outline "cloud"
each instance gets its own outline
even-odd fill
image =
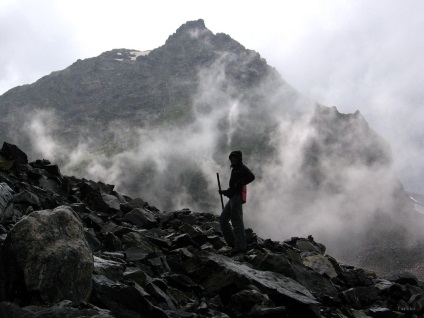
[[[0,12],[0,42],[2,49],[0,53],[0,92],[2,93],[9,89],[19,85],[30,83],[45,75],[49,72],[64,68],[77,59],[80,52],[74,44],[69,27],[60,18],[56,13],[56,8],[46,1],[38,1],[37,3],[30,1],[11,1],[3,3]]]

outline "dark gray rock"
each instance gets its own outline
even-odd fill
[[[407,272],[401,272],[403,273],[398,273],[398,274],[387,277],[388,280],[403,285],[410,284],[408,285],[417,286],[418,284],[418,280],[416,276],[411,273]]]
[[[45,190],[49,190],[55,192],[60,192],[61,190],[61,184],[55,179],[49,178],[42,176],[38,181],[39,186]]]
[[[169,273],[171,270],[168,263],[167,262],[166,258],[162,256],[157,257],[149,258],[146,262],[146,264],[150,266],[151,271],[155,273],[157,276],[161,276],[166,273]]]
[[[128,285],[112,281],[105,277],[100,275],[93,275],[93,286],[92,301],[100,307],[103,308],[108,308],[112,313],[118,317],[138,318],[143,317],[171,318],[165,311],[154,305],[154,299],[141,287],[135,283]]]
[[[158,224],[153,214],[143,209],[137,208],[135,209],[134,209],[130,212],[124,215],[123,220],[124,221],[128,222],[141,228],[152,228],[157,226]]]
[[[104,221],[93,212],[92,212],[88,214],[84,214],[82,217],[82,219],[84,223],[87,227],[92,228],[97,231],[100,231],[101,229],[104,225]]]
[[[9,204],[12,201],[14,192],[9,186],[7,183],[2,182],[1,184],[0,182],[0,216],[2,215],[6,208]]]
[[[7,302],[0,302],[0,317],[9,318],[34,318],[35,316],[34,314],[27,311],[21,308],[17,305],[15,303]]]
[[[302,261],[304,265],[321,274],[331,278],[337,277],[339,272],[342,271],[338,268],[335,268],[335,267],[332,261],[330,261],[328,257],[320,254],[316,255],[312,255],[304,257]]]
[[[286,305],[291,310],[296,311],[303,317],[319,317],[319,303],[307,289],[292,279],[278,273],[256,270],[240,263],[237,263],[231,259],[222,255],[207,253],[194,260],[201,263],[194,266],[194,275],[197,281],[201,283],[207,294],[224,293],[220,296],[225,298],[225,294],[231,290],[235,292],[243,290],[245,286],[252,284],[268,296],[277,306]]]
[[[128,206],[133,210],[134,209],[144,209],[142,208],[146,207],[147,203],[143,200],[139,198],[135,198],[128,202]]]
[[[308,239],[300,238],[294,237],[296,238],[290,238],[292,239],[284,242],[296,248],[301,252],[306,253],[313,253],[324,254],[326,249],[324,245],[319,243],[315,242],[311,235],[310,237],[309,235]]]
[[[23,190],[13,196],[13,202],[16,203],[22,203],[31,206],[36,209],[40,208],[41,206],[39,198],[36,194],[32,193],[27,190]]]
[[[338,291],[330,279],[324,276],[320,273],[303,266],[299,263],[294,262],[293,268],[295,273],[295,280],[299,283],[305,287],[317,298],[321,301],[321,299],[328,297],[336,301],[339,298]]]
[[[421,294],[416,294],[412,296],[411,297],[408,301],[407,306],[402,306],[404,310],[401,311],[408,312],[414,312],[422,314],[424,313],[424,293],[419,293]]]
[[[130,248],[136,248],[141,250],[148,254],[153,253],[157,254],[161,254],[161,250],[146,237],[146,235],[136,232],[131,232],[124,235],[123,236],[121,241],[123,245],[124,249],[128,250]]]
[[[101,182],[86,181],[80,185],[81,197],[82,201],[88,205],[91,210],[96,211],[104,212],[110,214],[116,213],[120,211],[120,203],[117,197],[112,194],[114,186],[112,185],[105,184]]]
[[[287,256],[281,253],[278,254],[270,252],[266,252],[256,255],[251,261],[258,269],[266,271],[271,271],[279,273],[291,278],[295,278],[296,277],[294,269],[292,265]]]
[[[379,294],[378,289],[373,286],[369,287],[359,286],[361,287],[351,288],[343,292],[342,293],[344,300],[355,309],[362,309],[366,308],[376,301],[378,300]]]
[[[264,307],[269,306],[273,306],[272,302],[267,295],[261,293],[253,289],[248,290],[243,290],[231,296],[226,306],[226,311],[232,314],[230,315],[233,316],[242,317],[247,315],[255,305]]]
[[[1,156],[6,159],[18,164],[27,164],[28,162],[28,158],[26,154],[15,145],[4,142],[2,147],[0,150],[0,156]]]
[[[62,175],[59,168],[56,164],[46,164],[48,165],[43,165],[39,168],[43,169],[49,173],[49,175],[54,176],[56,176],[61,177]]]
[[[149,257],[151,257],[153,252],[150,252],[146,251],[146,249],[134,247],[131,247],[125,251],[125,254],[127,262],[131,262],[142,261],[146,260]]]
[[[125,263],[104,259],[96,256],[94,256],[94,268],[93,273],[97,275],[102,275],[110,279],[115,281],[119,281],[122,280],[126,265],[125,264]]]
[[[102,250],[104,251],[108,251],[112,252],[117,251],[122,251],[123,247],[121,240],[115,235],[113,233],[109,232],[103,234],[102,245]]]
[[[339,285],[343,285],[349,288],[357,286],[369,286],[373,285],[372,279],[363,272],[364,271],[352,269],[347,269],[349,270],[344,271],[337,276],[337,277],[333,279],[334,282]]]
[[[1,294],[3,299],[13,299],[18,295],[27,303],[49,303],[66,299],[78,302],[87,301],[91,290],[91,277],[93,269],[93,259],[91,250],[85,238],[82,225],[69,207],[62,206],[52,210],[46,210],[34,212],[16,224],[9,233],[2,250],[2,256],[8,261],[1,263],[2,280],[8,282],[2,286]]]
[[[172,243],[170,239],[164,238],[147,235],[146,234],[146,238],[151,242],[160,248],[164,248],[167,249],[171,247],[172,245]]]
[[[92,230],[94,229],[85,229],[84,231],[85,237],[90,246],[92,251],[95,252],[101,250],[102,246],[102,242],[97,238],[95,232]]]
[[[169,286],[171,286],[179,289],[185,291],[192,291],[196,293],[199,293],[203,291],[203,287],[197,284],[189,277],[185,275],[181,274],[176,274],[171,272],[164,275],[163,276],[167,282]]]
[[[276,307],[274,307],[254,306],[250,312],[249,313],[247,317],[256,318],[289,318],[288,313],[286,307],[282,306]]]
[[[166,284],[162,284],[157,282],[161,282],[156,280],[151,282],[146,285],[146,289],[151,296],[155,299],[159,306],[160,307],[165,310],[170,310],[175,311],[177,308],[177,302],[174,297],[170,294],[168,293]]]
[[[16,205],[12,203],[13,204],[8,205],[7,207],[0,216],[0,222],[2,223],[9,224],[13,224],[19,221],[23,215],[24,213],[25,215],[27,210],[23,213],[20,208],[19,210],[19,205]]]
[[[114,318],[115,316],[108,310],[99,308],[90,304],[76,304],[66,300],[59,303],[53,305],[49,307],[36,306],[32,306],[24,307],[25,312],[32,313],[30,317],[39,318],[82,318],[80,317],[89,318],[89,317],[96,318]]]
[[[380,307],[376,308],[372,308],[367,311],[367,314],[372,317],[375,318],[397,318],[404,317],[404,315],[403,314],[394,312],[388,308]]]
[[[146,284],[149,277],[144,271],[139,268],[131,267],[127,267],[123,275],[125,280],[129,281],[133,281],[142,287],[144,287]]]
[[[108,207],[108,209],[106,210],[113,211],[119,211],[120,209],[120,204],[119,200],[116,196],[109,194],[103,194],[101,195],[103,200]]]
[[[176,236],[171,239],[173,247],[175,248],[179,248],[188,246],[192,246],[198,249],[201,247],[194,241],[192,239],[189,234],[181,234]]]

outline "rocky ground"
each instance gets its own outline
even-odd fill
[[[284,243],[258,237],[251,229],[247,229],[248,253],[232,255],[221,234],[217,215],[193,212],[188,209],[176,211],[161,211],[139,198],[132,198],[116,192],[113,185],[62,175],[58,166],[44,160],[29,162],[26,155],[15,146],[5,143],[0,151],[0,317],[56,317],[65,318],[88,317],[252,317],[424,317],[424,284],[412,274],[404,272],[388,277],[379,277],[373,272],[340,263],[325,253],[325,247],[311,238],[292,238]]]

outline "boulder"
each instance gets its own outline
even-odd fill
[[[26,154],[15,145],[4,142],[2,147],[0,151],[0,156],[7,160],[14,161],[15,163],[22,164],[27,164],[28,162],[28,158]]]
[[[1,298],[5,300],[20,299],[23,304],[51,303],[66,299],[76,302],[87,301],[91,291],[91,277],[93,270],[93,259],[91,250],[85,238],[82,224],[74,214],[73,210],[66,206],[60,206],[53,210],[44,210],[33,212],[14,226],[9,233],[1,251],[1,258],[5,261],[1,262],[1,276],[2,280],[1,293]]]

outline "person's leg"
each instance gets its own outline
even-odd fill
[[[246,251],[246,241],[244,225],[243,219],[242,200],[241,195],[236,195],[231,198],[230,202],[231,206],[231,221],[233,229],[234,236],[235,242],[235,249],[242,251]]]
[[[221,214],[220,218],[220,222],[221,230],[223,234],[225,240],[228,246],[233,247],[235,246],[235,243],[233,229],[229,222],[231,219],[231,199],[230,199],[225,206],[224,209]]]

